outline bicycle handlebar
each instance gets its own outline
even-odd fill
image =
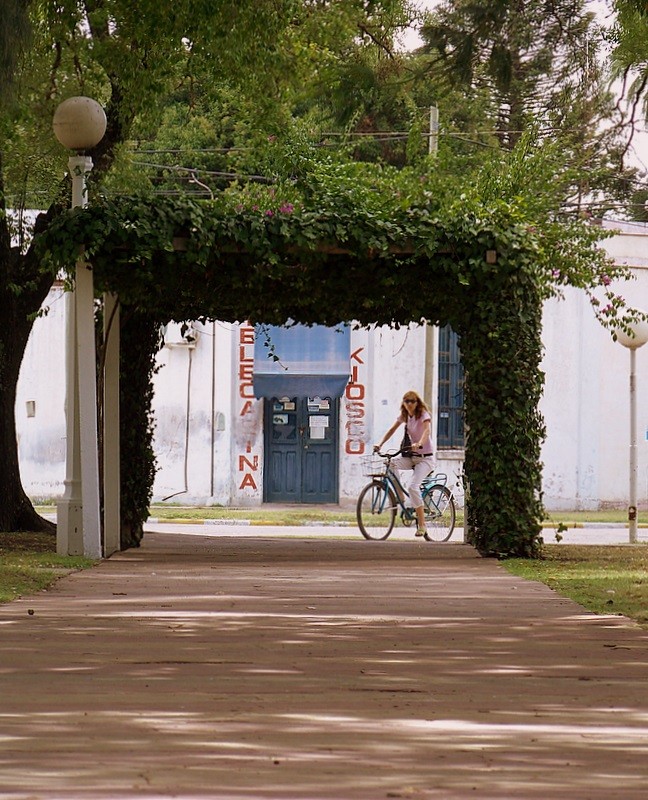
[[[390,460],[396,457],[402,453],[402,450],[398,450],[393,452],[382,452],[379,450],[374,448],[372,452],[374,456],[375,455],[379,457],[388,459]]]
[[[393,452],[381,452],[375,448],[372,453],[382,458],[386,458],[390,460],[402,454],[403,454],[403,450],[399,449]],[[422,453],[413,453],[412,456],[418,456],[422,457],[427,456],[433,454],[427,454],[420,452]]]

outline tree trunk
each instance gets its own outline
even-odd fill
[[[46,298],[53,281],[53,276],[44,270],[32,243],[26,254],[13,247],[5,211],[3,172],[3,153],[0,145],[0,441],[0,531],[19,531],[23,530],[55,532],[56,526],[39,516],[24,491],[20,477],[15,426],[15,403],[18,377],[24,353],[35,315]],[[99,146],[90,153],[96,163],[89,183],[98,181],[113,163],[115,143],[125,139],[135,112],[121,109],[122,95],[118,84],[113,83],[111,99],[107,106],[108,129]],[[38,215],[34,230],[34,240],[63,209],[56,200],[45,213]]]
[[[18,377],[24,353],[33,323],[28,315],[43,302],[51,285],[51,276],[42,275],[29,285],[29,289],[16,294],[11,289],[13,276],[22,275],[22,286],[27,279],[24,258],[15,248],[0,248],[0,273],[10,279],[0,281],[0,532],[21,531],[40,531],[55,534],[56,526],[37,514],[23,488],[20,475],[15,420],[15,407]]]

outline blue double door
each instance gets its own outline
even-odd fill
[[[268,502],[303,503],[336,503],[338,499],[338,398],[283,398],[265,399],[264,420],[265,456],[264,483],[264,500]]]

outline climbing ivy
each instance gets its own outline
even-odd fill
[[[469,433],[465,461],[465,471],[469,481],[469,538],[482,552],[505,557],[514,552],[521,556],[538,556],[543,512],[541,490],[542,474],[539,449],[546,433],[538,407],[543,385],[543,376],[539,368],[542,351],[541,334],[541,307],[539,289],[532,273],[521,271],[512,274],[497,290],[497,302],[492,302],[494,286],[485,285],[476,289],[474,305],[456,325],[462,336],[462,358],[467,377],[465,391],[465,422]]]
[[[143,523],[147,519],[155,475],[155,460],[152,443],[153,431],[153,418],[152,409],[153,393],[152,378],[156,367],[155,356],[159,347],[159,325],[154,314],[126,307],[120,317],[120,501],[121,521],[120,540],[122,550],[139,544],[143,535]]]
[[[544,386],[541,370],[541,302],[567,285],[579,286],[591,294],[594,311],[606,322],[621,315],[620,306],[604,314],[615,298],[606,297],[611,277],[626,273],[613,269],[598,244],[603,232],[581,220],[562,220],[556,211],[546,153],[517,149],[506,166],[490,167],[462,183],[431,171],[393,170],[372,165],[318,162],[271,187],[233,187],[212,201],[192,201],[187,198],[131,197],[99,200],[54,222],[40,242],[52,268],[70,269],[82,242],[99,291],[116,291],[125,310],[144,315],[151,322],[208,318],[281,324],[290,319],[304,323],[335,324],[342,320],[398,326],[421,321],[442,325],[449,323],[460,333],[466,373],[465,413],[468,431],[465,466],[470,488],[468,539],[485,555],[501,557],[538,555],[542,515],[540,450],[545,430],[537,406]],[[143,452],[150,447],[150,432],[145,424],[134,430],[136,417],[149,411],[140,405],[123,409],[123,424],[133,426],[129,436]],[[154,475],[145,463],[140,480],[150,489]],[[143,361],[151,356],[152,341],[147,337]],[[130,505],[144,514],[144,503]]]

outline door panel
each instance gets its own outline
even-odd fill
[[[305,454],[305,462],[304,493],[305,497],[315,497],[321,495],[328,495],[334,492],[334,488],[332,484],[332,478],[335,473],[334,465],[330,454],[326,453],[309,451]],[[303,502],[310,502],[306,498]],[[316,499],[311,502],[317,502]]]
[[[338,492],[338,447],[338,400],[314,398],[280,399],[265,400],[264,425],[266,470],[264,484],[264,501],[269,502],[321,503],[337,502]]]
[[[296,469],[296,454],[293,452],[287,452],[275,451],[272,455],[266,471],[266,475],[267,493],[271,495],[284,495],[284,499],[293,502],[299,502],[297,494],[298,492],[298,475]]]

